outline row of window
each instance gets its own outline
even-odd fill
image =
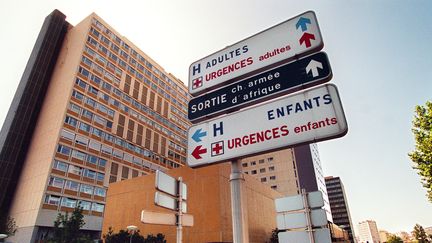
[[[76,113],[81,115],[81,117],[84,117],[93,121],[103,126],[108,130],[112,128],[113,122],[102,117],[86,109],[82,108],[79,106],[73,103],[70,103],[69,105],[69,109],[72,111],[76,112]]]
[[[64,207],[73,208],[74,208],[79,205],[85,210],[98,212],[103,213],[105,205],[100,203],[93,202],[93,203],[88,201],[75,199],[73,198],[57,196],[58,195],[53,195],[47,194],[44,201],[47,204],[59,206],[60,205]]]
[[[106,189],[104,188],[99,187],[81,183],[75,182],[77,181],[68,180],[58,177],[51,176],[49,180],[49,186],[55,187],[57,188],[70,190],[87,194],[92,195],[94,195],[102,197],[106,197]]]
[[[109,156],[113,156],[118,158],[144,167],[151,170],[155,170],[159,167],[136,156],[133,156],[120,150],[114,149],[110,146],[101,143],[92,139],[85,138],[70,131],[63,129],[60,135],[64,138],[92,149],[103,153]],[[179,167],[180,165],[163,157],[161,157],[151,151],[139,147],[135,145],[117,137],[91,126],[90,126],[89,132],[92,134],[105,140],[113,143],[135,152],[151,159],[158,160],[175,168]],[[66,116],[66,123],[67,123],[72,125],[79,122],[80,129],[82,123],[71,117]],[[99,158],[99,162],[104,159]],[[74,121],[72,124],[70,121]]]
[[[111,117],[114,117],[115,112],[111,109],[100,103],[91,98],[85,96],[81,93],[77,91],[74,90],[72,93],[72,97],[73,97],[84,102],[86,104],[98,110]]]
[[[142,62],[145,66],[153,71],[158,75],[162,77],[169,85],[168,85],[161,81],[159,84],[163,87],[168,87],[173,86],[175,90],[176,90],[183,95],[187,97],[188,93],[180,87],[174,82],[170,79],[164,74],[156,68],[141,55],[136,51],[124,42],[101,23],[95,19],[93,19],[93,24],[100,30],[113,40],[117,44],[121,46],[127,52],[120,52],[124,59],[128,59],[127,53],[130,51],[131,56]],[[113,50],[119,53],[119,48],[114,43],[110,43],[110,40],[101,34],[96,30],[92,28],[91,31],[92,34],[97,37],[104,43],[108,46],[112,45],[111,46]],[[130,58],[129,62],[133,65],[137,64],[136,63],[136,59]]]
[[[251,169],[250,174],[254,175],[258,173],[259,170],[259,173],[266,173],[267,171],[267,169],[265,168],[261,168],[258,170],[252,170]],[[269,166],[268,168],[268,172],[273,172],[275,169],[275,167],[273,166]],[[249,172],[247,171],[244,172],[247,174],[249,174]]]
[[[53,168],[64,172],[73,174],[87,178],[103,182],[105,174],[100,172],[95,171],[90,169],[66,163],[66,162],[55,160],[53,166]]]
[[[84,161],[88,162],[91,164],[97,165],[101,167],[105,167],[106,165],[107,160],[98,157],[93,155],[82,152],[78,150],[76,150],[64,145],[58,145],[57,150],[57,152],[67,156],[71,156],[74,158]]]
[[[176,93],[174,89],[172,89],[163,82],[155,75],[147,69],[142,65],[135,61],[135,59],[131,58],[128,63],[117,57],[116,54],[127,60],[130,56],[122,50],[118,53],[115,54],[99,43],[90,36],[89,36],[87,41],[93,48],[97,49],[104,54],[109,57],[117,64],[121,67],[139,80],[145,83],[163,97],[182,108],[186,106],[187,100]],[[109,68],[113,69],[115,73],[121,75],[121,70],[117,71],[118,68],[112,63],[108,61],[103,57],[102,57],[89,47],[86,45],[84,51],[91,56],[103,63]],[[102,73],[101,67],[87,59],[82,61],[93,67],[93,69]],[[117,51],[118,47],[114,44],[111,45],[111,50]],[[155,84],[157,83],[167,90],[166,92]],[[151,78],[152,82],[143,75],[144,73]],[[178,98],[175,98],[168,93],[168,91]],[[138,72],[135,68],[139,69],[142,72]],[[178,102],[177,99],[182,102],[183,103]]]
[[[257,162],[256,161],[252,161],[248,163],[249,162],[246,162],[242,163],[242,167],[248,167],[249,163],[251,167],[252,166],[258,165],[257,164]],[[264,159],[260,159],[258,162],[259,164],[263,164],[265,161]],[[267,158],[268,163],[269,162],[272,162],[273,161],[273,157],[271,157]]]
[[[172,137],[176,140],[183,143],[183,144],[187,144],[187,140],[183,138],[168,130],[152,120],[129,108],[131,106],[135,107],[136,109],[144,112],[153,117],[160,123],[164,124],[185,137],[187,137],[186,131],[168,120],[146,106],[117,89],[113,87],[109,84],[98,79],[96,75],[90,74],[90,80],[95,83],[102,86],[101,87],[108,93],[112,92],[116,95],[122,97],[122,100],[129,104],[130,106],[123,104],[116,100],[101,92],[97,89],[78,78],[76,82],[83,85],[79,85],[85,89],[86,89],[88,85],[88,92],[92,93],[96,95],[104,100],[110,104],[114,106],[136,118]],[[72,96],[87,103],[89,102],[88,99],[93,100],[85,96],[79,92],[74,90]],[[98,80],[99,84],[93,80]],[[85,68],[80,67],[81,70]]]

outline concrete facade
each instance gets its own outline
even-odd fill
[[[24,114],[31,109],[20,104],[29,97],[39,98],[40,107],[33,112],[37,114],[33,118],[19,117],[28,123],[32,123],[35,128],[24,134],[14,134],[14,127],[9,128],[10,122],[6,121],[2,131],[2,138],[11,137],[25,141],[25,147],[18,152],[23,158],[12,161],[17,164],[10,193],[2,194],[2,206],[4,198],[8,199],[6,213],[15,219],[18,229],[15,235],[7,239],[16,242],[32,242],[46,238],[58,213],[70,212],[79,202],[84,209],[85,230],[96,240],[100,237],[105,209],[106,193],[109,183],[154,173],[157,169],[164,171],[186,165],[186,130],[189,125],[186,112],[187,102],[189,98],[186,86],[178,79],[166,71],[132,43],[118,33],[94,13],[75,26],[65,22],[65,16],[57,10],[53,12],[63,21],[59,25],[63,35],[56,44],[47,43],[57,48],[51,56],[45,55],[41,63],[52,63],[52,72],[41,69],[42,65],[30,60],[26,69],[33,70],[37,75],[46,74],[42,79],[47,85],[38,87],[41,80],[35,80],[36,84],[25,82],[24,75],[20,85],[31,88],[36,87],[44,92],[28,92],[22,95],[19,88],[15,97],[17,105],[10,114]],[[43,27],[41,34],[49,40],[55,30]],[[2,154],[10,153],[11,141],[5,139]],[[46,50],[39,51],[39,44],[44,39],[35,45],[35,49],[44,54]],[[6,181],[10,180],[6,172],[1,179]],[[8,165],[12,162],[1,159],[2,164]]]
[[[205,167],[199,169],[181,168],[168,171],[167,173],[176,178],[181,176],[188,187],[187,213],[194,216],[194,227],[183,227],[183,242],[197,243],[214,242],[232,242],[232,228],[229,174],[230,176],[230,163],[221,164]],[[145,176],[110,184],[107,199],[106,210],[103,225],[103,233],[107,232],[110,226],[116,232],[130,225],[138,226],[142,235],[162,233],[166,236],[167,242],[175,242],[176,232],[176,226],[163,226],[140,223],[141,210],[146,210],[169,213],[173,211],[154,205],[155,183],[155,175]],[[251,176],[245,175],[246,205],[248,214],[249,236],[250,242],[262,243],[270,240],[271,232],[276,226],[276,217],[274,199],[282,196],[281,194],[258,181]]]

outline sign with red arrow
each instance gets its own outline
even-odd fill
[[[191,167],[197,167],[244,157],[305,143],[316,142],[344,136],[348,129],[342,106],[336,86],[332,84],[327,84],[296,93],[253,107],[249,108],[218,118],[192,126],[189,131],[187,164]],[[196,133],[204,134],[198,142],[191,138]]]
[[[323,48],[323,43],[320,31],[314,11],[308,11],[270,28],[223,49],[197,61],[191,64],[189,70],[189,92],[193,97],[209,91],[252,75],[293,60],[311,53],[316,52]]]

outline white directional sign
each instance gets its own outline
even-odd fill
[[[281,230],[290,229],[303,228],[307,227],[306,212],[298,212],[296,213],[278,213],[277,216],[277,228]],[[327,225],[327,218],[326,213],[324,209],[315,209],[311,211],[311,222],[313,227],[323,226]]]
[[[141,222],[150,224],[171,225],[176,225],[177,223],[177,218],[175,214],[174,213],[170,213],[154,212],[146,210],[142,210],[141,217]],[[194,220],[193,216],[189,214],[183,214],[182,217],[182,226],[193,226]]]
[[[300,210],[305,208],[304,205],[303,196],[301,195],[292,195],[294,196],[290,196],[281,198],[277,198],[275,201],[275,205],[276,211],[277,213],[284,212]],[[320,208],[324,206],[324,202],[322,194],[320,191],[313,191],[315,192],[311,192],[307,193],[307,197],[309,206],[311,208]]]
[[[177,183],[179,183],[176,179],[168,175],[161,171],[157,170],[155,174],[155,186],[158,190],[169,194],[173,196],[177,196],[178,194],[178,187]],[[182,182],[180,182],[182,187],[182,198],[183,200],[187,200],[187,185]]]
[[[306,243],[310,243],[309,235],[307,231],[285,231],[287,232],[282,232],[278,233],[278,236],[279,242],[284,242]],[[321,228],[319,229],[314,229],[313,235],[314,237],[314,242],[317,243],[331,243],[330,231],[326,228]]]
[[[346,135],[348,129],[347,124],[341,103],[336,87],[332,83],[300,92],[254,107],[237,112],[218,119],[214,119],[191,127],[188,136],[188,153],[187,162],[190,167],[197,167],[269,151],[304,143],[321,141]]]
[[[163,193],[159,192],[155,192],[155,199],[154,201],[156,205],[169,209],[173,210],[177,210],[178,201],[177,199]],[[182,212],[185,213],[187,212],[187,204],[184,200],[182,203]]]
[[[194,96],[223,85],[226,81],[235,81],[247,75],[252,72],[256,72],[275,65],[318,51],[323,48],[323,43],[315,12],[309,11],[295,17],[252,36],[195,62],[190,65],[189,72],[189,93]],[[311,65],[310,69],[314,73],[316,73],[315,69]]]

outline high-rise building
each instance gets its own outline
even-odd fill
[[[360,222],[358,225],[358,230],[359,236],[358,234],[359,243],[381,243],[380,238],[380,237],[377,226],[375,221],[371,220],[365,220],[367,221]]]
[[[44,238],[50,230],[58,213],[72,210],[79,202],[84,210],[85,230],[99,239],[105,207],[106,189],[109,183],[152,173],[157,169],[165,170],[182,166],[186,162],[187,116],[187,103],[189,99],[186,86],[178,79],[166,71],[132,43],[118,33],[94,13],[75,26],[68,23],[65,15],[55,9],[45,20],[1,131],[0,142],[0,177],[2,188],[0,200],[1,212],[14,218],[19,228],[12,241],[17,242],[34,242]]]
[[[332,216],[333,216],[333,223],[339,226],[344,230],[348,231],[350,240],[352,242],[354,242],[354,234],[352,222],[348,205],[348,202],[343,184],[339,177],[328,176],[330,177],[325,177],[325,181],[327,189],[328,197],[330,203]]]
[[[332,221],[331,213],[320,160],[316,144],[298,146],[291,149],[284,149],[277,151],[251,157],[245,158],[241,160],[242,168],[243,172],[254,177],[263,183],[268,185],[285,196],[300,194],[303,188],[306,192],[321,191],[324,199],[324,209],[326,210],[328,220]]]

